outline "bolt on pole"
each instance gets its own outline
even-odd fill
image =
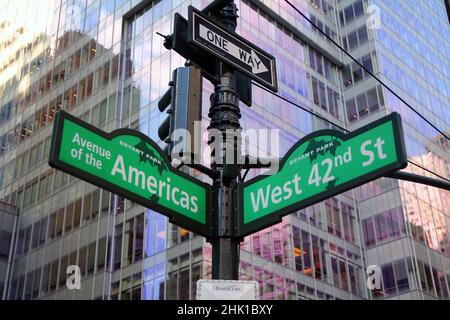
[[[215,89],[211,99],[211,107],[209,111],[210,123],[209,130],[209,142],[212,147],[212,169],[216,175],[213,183],[214,213],[213,217],[216,235],[211,239],[212,247],[212,279],[238,280],[239,262],[239,249],[240,239],[234,236],[235,214],[235,191],[240,170],[239,161],[240,157],[241,137],[239,98],[236,89],[236,70],[225,63],[218,61],[217,66]],[[237,22],[237,7],[232,1],[221,10],[220,22],[230,31],[235,31]]]

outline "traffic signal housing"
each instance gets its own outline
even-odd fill
[[[167,116],[158,129],[159,138],[167,144],[164,150],[171,159],[184,157],[182,161],[197,161],[200,155],[200,146],[201,134],[200,130],[195,130],[196,124],[200,129],[202,94],[202,78],[200,69],[194,66],[176,68],[173,72],[172,79],[169,84],[170,87],[158,102],[158,107],[161,112],[166,111]]]

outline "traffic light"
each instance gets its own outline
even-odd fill
[[[196,121],[200,130],[201,113],[202,82],[201,71],[194,66],[176,68],[173,72],[172,81],[169,83],[170,87],[158,102],[158,107],[161,112],[166,111],[167,116],[158,129],[159,138],[167,144],[164,150],[171,159],[185,157],[183,161],[186,162],[193,159],[197,160],[200,155],[200,147],[201,131],[195,129]]]
[[[171,123],[173,111],[173,108],[171,104],[172,96],[174,96],[173,92],[175,88],[174,87],[174,83],[172,80],[169,84],[170,88],[167,91],[161,98],[158,103],[158,107],[161,112],[166,110],[167,116],[158,129],[158,135],[161,140],[167,144],[164,150],[167,154],[170,154],[171,136]]]

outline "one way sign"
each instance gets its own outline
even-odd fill
[[[250,43],[235,33],[231,33],[207,18],[202,13],[191,6],[189,9],[189,19],[190,41],[196,45],[208,51],[220,59],[235,67],[256,81],[277,93],[276,67],[275,58],[261,49]]]

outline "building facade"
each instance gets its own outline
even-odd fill
[[[18,6],[16,1],[0,1],[0,199],[17,207],[19,214],[4,297],[12,299],[196,299],[196,280],[211,278],[211,246],[202,238],[172,224],[164,216],[49,167],[48,158],[54,113],[62,109],[106,131],[127,127],[138,130],[158,142],[157,128],[165,116],[157,108],[158,100],[167,89],[172,70],[184,64],[184,58],[163,48],[161,34],[171,34],[175,11],[186,17],[189,4],[202,10],[210,1],[152,0],[46,0]],[[240,278],[259,281],[261,299],[448,299],[450,283],[450,194],[445,191],[412,183],[383,178],[289,215],[280,224],[246,237],[241,246]],[[409,160],[445,177],[450,177],[449,142],[345,55],[283,0],[274,1],[236,0],[239,11],[237,32],[276,57],[280,95],[351,131],[394,110],[402,114]],[[341,45],[411,105],[443,131],[449,133],[450,61],[450,32],[443,1],[309,0],[291,0],[292,4],[330,37]],[[303,136],[316,130],[334,126],[254,86],[252,108],[241,104],[243,129],[278,129],[281,156]],[[382,289],[367,290],[365,269],[375,264],[382,269]],[[203,139],[206,146],[209,102],[213,87],[203,80]],[[67,269],[71,265],[80,266],[81,290],[69,290],[66,285]],[[272,145],[261,141],[248,141],[249,150],[257,146],[270,154]],[[406,170],[426,175],[430,174],[410,164]],[[201,173],[191,169],[190,174],[208,181]],[[204,165],[209,165],[208,151],[205,147]],[[261,170],[252,170],[247,178],[259,175]]]
[[[11,268],[12,258],[11,252],[12,252],[14,237],[16,228],[17,218],[17,211],[16,207],[4,202],[0,202],[0,292],[5,292],[4,288],[6,283],[9,278],[9,273]],[[4,299],[7,297],[3,296],[1,297]]]
[[[448,135],[449,129],[449,68],[447,62],[450,55],[448,25],[444,2],[438,1],[382,1],[372,0],[365,5],[362,1],[339,1],[339,19],[343,46],[368,69],[411,106]],[[358,201],[363,232],[366,261],[368,265],[376,264],[380,266],[384,277],[383,290],[373,293],[373,297],[396,297],[406,299],[423,299],[448,298],[449,254],[449,222],[448,207],[449,195],[446,191],[418,184],[390,179],[379,179],[358,189]],[[407,171],[427,176],[430,174],[413,164],[418,164],[435,173],[448,178],[449,167],[448,162],[449,149],[448,140],[412,111],[409,107],[376,81],[364,70],[353,61],[347,60],[343,74],[345,106],[349,128],[353,129],[391,111],[401,113],[409,162]],[[367,22],[366,11],[371,12],[373,16]]]

